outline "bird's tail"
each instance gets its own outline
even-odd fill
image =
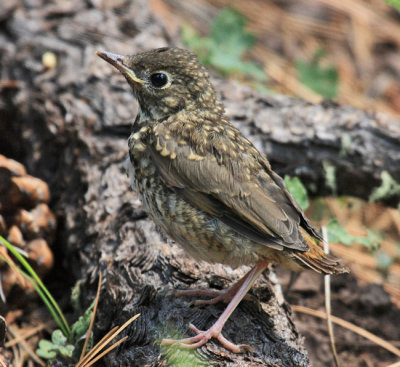
[[[304,229],[300,227],[301,232],[310,249],[309,251],[305,252],[296,252],[294,255],[297,262],[300,266],[306,269],[311,269],[317,272],[327,274],[333,274],[348,273],[349,269],[344,265],[342,264],[340,259],[333,255],[327,254],[325,253],[318,240],[309,235]]]

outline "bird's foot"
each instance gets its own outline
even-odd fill
[[[210,304],[215,304],[221,301],[227,303],[231,300],[234,295],[236,290],[232,287],[225,290],[218,291],[216,290],[194,289],[185,290],[181,290],[174,292],[174,295],[178,297],[181,296],[191,296],[195,295],[199,296],[212,297],[208,300],[196,300],[191,302],[189,306],[196,306]]]
[[[196,336],[178,340],[178,339],[161,339],[161,345],[177,345],[183,349],[194,349],[202,346],[208,342],[211,338],[215,338],[225,347],[235,353],[238,353],[246,351],[251,351],[253,350],[250,346],[246,345],[237,345],[231,342],[224,337],[221,332],[221,328],[218,321],[211,327],[205,331],[200,330],[192,324],[189,324],[189,328],[194,331],[197,335]]]
[[[189,306],[198,306],[202,305],[215,304],[221,302],[229,303],[237,292],[238,287],[235,283],[235,285],[227,289],[218,291],[218,290],[193,289],[176,291],[173,293],[176,297],[183,296],[191,296],[196,295],[208,297],[212,298],[208,300],[196,300],[191,302]],[[258,300],[252,295],[246,294],[244,298],[246,300],[254,302],[257,304],[259,304]]]

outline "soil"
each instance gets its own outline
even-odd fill
[[[172,286],[187,286],[198,283],[218,287],[225,286],[243,270],[236,273],[224,268],[194,264],[182,254],[176,245],[169,246],[147,218],[135,194],[128,189],[128,179],[121,172],[126,150],[126,139],[137,107],[122,79],[95,62],[94,50],[101,48],[128,53],[134,50],[180,43],[166,31],[161,20],[149,11],[145,1],[89,2],[84,4],[80,1],[46,3],[39,0],[23,2],[3,0],[0,12],[0,67],[3,80],[0,88],[0,153],[23,162],[30,173],[48,182],[52,193],[50,206],[57,216],[58,232],[54,247],[56,267],[45,281],[66,306],[71,283],[82,278],[85,289],[81,298],[92,299],[99,270],[106,274],[96,331],[97,337],[139,309],[143,311],[143,318],[129,333],[131,339],[128,346],[100,363],[108,366],[133,365],[127,353],[123,363],[116,356],[131,348],[137,365],[165,365],[148,334],[148,326],[161,310],[166,313],[171,304],[184,308],[187,303],[171,300],[167,302],[158,292],[160,286],[157,282],[169,277]],[[274,273],[267,274],[252,292],[262,301],[264,312],[260,312],[248,302],[243,302],[232,321],[250,328],[257,324],[254,320],[264,320],[260,328],[267,343],[261,349],[273,348],[279,344],[268,331],[271,325],[279,326],[267,309],[281,310],[279,315],[289,322],[287,327],[292,343],[284,352],[288,354],[275,363],[270,359],[237,357],[227,354],[221,358],[218,347],[201,350],[218,365],[265,365],[291,366],[308,365],[307,354],[313,366],[334,366],[325,321],[299,313],[295,314],[295,325],[290,324],[292,314],[290,304],[301,305],[318,310],[324,310],[323,277],[303,272],[287,296],[287,301],[278,305],[268,290]],[[363,283],[352,275],[332,277],[332,313],[355,324],[400,347],[400,312],[382,285]],[[295,144],[305,147],[301,142],[264,143],[275,134],[263,132],[249,112],[234,110],[244,99],[261,110],[285,109],[294,112],[293,105],[306,112],[307,106],[286,97],[262,97],[237,84],[219,81],[216,86],[231,107],[230,112],[236,124],[267,153],[275,145],[280,152],[293,153]],[[400,358],[346,329],[335,326],[336,343],[342,367],[384,367]],[[47,320],[43,315],[41,303],[32,295],[21,295],[17,290],[1,308],[9,324],[20,326],[20,331]],[[345,113],[362,118],[370,116],[356,110],[316,105],[324,110]],[[199,321],[208,322],[221,307],[217,306],[199,310]],[[57,56],[57,68],[46,66],[42,60],[43,53],[49,50]],[[285,289],[290,274],[278,268],[278,275]],[[197,312],[193,311],[175,317],[183,323]],[[329,142],[325,148],[329,154],[338,154],[341,146],[333,148]],[[10,349],[0,349],[0,353],[8,359],[12,356]],[[283,154],[274,161],[282,166],[286,159]],[[152,353],[152,363],[139,353]],[[305,338],[305,352],[298,330]],[[290,359],[293,354],[299,359],[299,364]],[[206,268],[214,276],[203,276]],[[243,319],[241,315],[251,315],[251,320]],[[48,332],[42,332],[39,337],[48,336]],[[235,329],[228,331],[235,337]],[[118,300],[120,308],[114,308]]]
[[[400,338],[400,310],[391,302],[390,298],[381,285],[373,284],[362,285],[351,275],[331,277],[332,301],[332,314],[351,322],[398,346]],[[399,359],[375,344],[347,329],[340,326],[334,326],[336,346],[340,362],[342,366],[376,367],[387,366]],[[296,312],[295,322],[300,331],[305,337],[305,343],[308,351],[311,363],[314,367],[334,366],[326,322],[327,321]],[[302,273],[287,295],[287,300],[290,304],[305,306],[312,309],[325,311],[324,287],[322,277],[312,273]],[[282,270],[277,274],[281,276],[283,287],[289,276]]]

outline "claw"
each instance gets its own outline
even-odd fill
[[[215,304],[221,302],[229,303],[233,297],[236,293],[238,287],[236,283],[236,285],[224,290],[219,291],[215,290],[195,289],[181,290],[174,292],[175,297],[184,296],[191,296],[196,295],[208,297],[212,298],[208,300],[195,300],[190,302],[190,306],[197,306],[202,305]]]
[[[190,290],[185,290],[177,291],[173,293],[176,297],[183,296],[199,295],[211,297],[213,298],[206,300],[194,300],[189,303],[189,307],[214,304],[221,302],[229,303],[233,297],[235,289],[232,287],[225,290],[219,291],[204,290],[200,289]],[[262,310],[262,307],[260,303],[257,298],[247,293],[243,299],[252,302],[256,304],[258,308],[258,310]]]
[[[215,338],[225,347],[235,353],[239,353],[243,351],[253,351],[252,347],[245,345],[237,345],[229,341],[222,335],[221,331],[225,323],[242,299],[244,298],[254,282],[267,267],[268,261],[260,261],[238,282],[232,287],[224,291],[219,292],[215,291],[194,290],[180,291],[175,292],[175,296],[184,295],[193,295],[198,294],[207,295],[211,295],[212,299],[208,301],[197,301],[193,304],[214,303],[221,301],[229,301],[228,305],[215,323],[207,331],[202,331],[192,324],[188,327],[198,335],[180,340],[172,339],[165,339],[161,340],[161,345],[169,345],[176,344],[182,348],[187,349],[192,349],[197,348],[207,343],[211,338]]]
[[[192,324],[189,324],[189,328],[197,334],[195,336],[179,340],[177,339],[165,339],[161,340],[161,345],[177,345],[183,349],[194,349],[202,346],[208,342],[211,338],[215,338],[225,347],[230,350],[234,353],[238,353],[246,351],[254,351],[250,346],[241,344],[242,345],[237,345],[231,342],[225,338],[222,334],[214,325],[209,329],[205,331],[202,331]]]

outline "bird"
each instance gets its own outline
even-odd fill
[[[185,349],[196,349],[214,337],[225,347],[236,354],[252,348],[246,345],[237,345],[225,338],[222,329],[227,320],[258,278],[272,262],[295,271],[309,269],[325,274],[338,274],[348,272],[347,267],[335,256],[326,254],[323,249],[323,238],[311,223],[287,189],[281,177],[273,171],[267,158],[235,127],[228,121],[224,108],[210,80],[209,73],[192,51],[174,47],[163,47],[126,56],[100,51],[95,53],[116,68],[124,76],[138,101],[139,109],[128,142],[129,154],[128,169],[132,184],[149,215],[160,228],[197,260],[228,265],[235,268],[242,265],[252,265],[251,270],[235,284],[226,290],[218,291],[201,289],[176,291],[176,296],[203,295],[211,299],[199,300],[194,304],[211,304],[223,301],[228,304],[225,310],[208,330],[199,330],[194,324],[188,326],[196,335],[182,339],[161,339],[162,346],[176,344]]]

